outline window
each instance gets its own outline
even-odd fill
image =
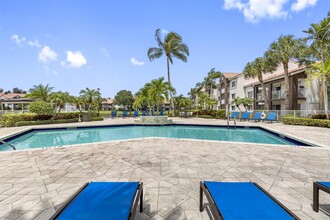
[[[231,87],[236,87],[236,81],[232,81],[231,83]]]
[[[235,99],[235,94],[231,94],[231,98],[234,99]]]
[[[251,91],[250,90],[247,94],[248,97],[251,98],[253,97],[253,92]]]
[[[235,111],[233,110],[235,110],[235,106],[231,106],[231,110]]]

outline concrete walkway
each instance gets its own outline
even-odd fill
[[[48,219],[61,204],[83,184],[88,181],[143,181],[145,189],[144,193],[145,199],[144,212],[138,215],[137,219],[210,219],[207,210],[200,214],[198,206],[199,181],[204,180],[231,181],[253,181],[257,182],[296,214],[303,219],[330,219],[330,196],[321,192],[321,212],[315,213],[312,209],[312,182],[317,180],[330,181],[330,149],[329,145],[330,129],[309,127],[285,126],[279,123],[269,124],[263,122],[261,126],[313,142],[324,147],[285,147],[209,141],[195,141],[168,139],[150,139],[79,145],[63,148],[30,150],[0,153],[0,219]],[[227,124],[222,120],[186,119],[176,119],[175,123],[210,124]],[[115,119],[90,123],[95,125],[106,124],[131,123],[131,119]],[[2,137],[27,128],[1,128],[0,133]],[[238,122],[239,125],[256,125],[256,123]]]

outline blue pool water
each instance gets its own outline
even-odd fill
[[[258,128],[239,128],[235,129],[223,127],[193,126],[174,125],[172,126],[118,126],[89,128],[67,129],[34,130],[8,140],[6,141],[15,146],[18,150],[22,149],[37,148],[68,145],[118,140],[150,137],[173,138],[225,141],[244,142],[283,145],[306,145],[287,138],[283,138],[277,135]],[[0,144],[0,150],[9,150],[10,148]]]

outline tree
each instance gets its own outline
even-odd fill
[[[52,93],[50,100],[53,105],[54,105],[55,113],[55,115],[57,111],[59,114],[61,110],[64,106],[64,105],[70,101],[70,96],[68,92],[64,92],[58,91],[60,92],[56,92]]]
[[[242,99],[239,97],[235,97],[231,102],[231,104],[235,105],[241,112],[241,110],[239,106],[242,104]]]
[[[221,76],[221,72],[217,71],[215,71],[215,68],[212,68],[208,73],[206,77],[205,76],[203,81],[196,84],[197,90],[200,91],[203,87],[208,93],[210,98],[211,98],[213,87],[215,87],[216,86],[215,79],[220,77]]]
[[[176,92],[174,88],[167,82],[164,82],[164,77],[160,77],[160,78],[152,80],[150,84],[149,90],[148,92],[153,104],[156,105],[157,111],[159,111],[160,105],[166,101],[164,100],[168,100],[169,96],[169,91],[171,94],[175,94]]]
[[[81,98],[88,107],[88,111],[90,112],[92,110],[93,106],[95,103],[95,101],[100,94],[99,95],[99,91],[92,89],[86,88],[85,90],[81,90],[80,93],[79,92]]]
[[[12,92],[14,93],[25,94],[26,94],[26,90],[25,92],[24,90],[17,87],[13,88]]]
[[[208,109],[209,107],[212,111],[214,107],[217,103],[217,100],[215,99],[209,98],[209,96],[206,100],[206,104],[208,107]]]
[[[330,11],[327,17],[322,20],[316,24],[311,24],[309,28],[303,32],[307,33],[306,41],[311,43],[309,48],[312,54],[315,59],[320,61],[320,63],[313,63],[309,69],[310,74],[311,72],[312,77],[319,76],[321,80],[320,99],[320,108],[324,108],[328,119],[328,101],[327,86],[329,78],[327,71],[327,63],[330,58]]]
[[[3,93],[4,91],[4,89],[2,88],[0,88],[0,93]]]
[[[297,39],[292,35],[283,35],[285,36],[280,36],[275,42],[271,43],[270,47],[269,48],[267,52],[266,50],[265,56],[274,63],[278,64],[276,65],[282,64],[283,66],[284,71],[285,93],[285,109],[289,111],[289,70],[288,72],[289,65],[289,61],[292,59],[301,59],[306,56],[307,48],[305,44],[301,39]]]
[[[201,107],[202,108],[204,109],[206,105],[206,101],[207,101],[209,97],[204,93],[200,93],[202,94],[199,94],[197,101],[198,103]]]
[[[322,62],[313,63],[310,68],[310,71],[311,77],[315,77],[316,78],[321,79],[323,86],[322,85],[324,101],[325,112],[327,119],[329,119],[328,110],[328,98],[327,83],[330,78],[330,58],[328,58],[324,63]]]
[[[189,96],[192,101],[192,104],[195,105],[196,105],[196,100],[198,92],[197,90],[199,89],[195,88],[191,88],[187,95]]]
[[[244,97],[246,98],[241,98],[240,103],[241,101],[241,103],[244,107],[246,111],[248,110],[248,106],[252,104],[253,103],[253,99],[248,97]]]
[[[84,104],[83,98],[81,97],[70,96],[70,103],[71,101],[80,112],[81,114],[82,112],[82,107]]]
[[[51,104],[47,102],[39,100],[40,101],[35,101],[30,103],[28,107],[28,108],[31,113],[35,113],[39,115],[49,115],[53,114],[54,109],[53,108]]]
[[[50,101],[50,99],[52,92],[54,88],[55,87],[50,87],[48,83],[46,86],[44,86],[41,84],[38,85],[34,85],[29,91],[29,94],[26,96],[28,97],[43,101],[48,102]]]
[[[247,63],[243,71],[243,74],[245,78],[253,78],[257,77],[260,83],[263,90],[264,102],[264,109],[267,110],[268,108],[268,96],[264,82],[263,78],[263,74],[268,73],[269,73],[275,70],[277,66],[277,63],[269,59],[261,57],[257,57],[254,61]]]
[[[115,95],[114,102],[115,100],[115,104],[124,106],[124,108],[128,107],[131,108],[134,102],[134,97],[131,91],[125,90],[121,90]]]
[[[170,77],[170,64],[173,64],[173,58],[176,58],[184,62],[187,62],[187,58],[189,55],[189,50],[188,46],[184,43],[182,41],[182,37],[178,34],[174,32],[170,32],[164,37],[163,41],[161,37],[162,30],[158,28],[155,32],[155,38],[158,45],[158,47],[153,47],[149,48],[147,53],[148,55],[149,60],[152,61],[159,58],[163,55],[166,55],[167,67],[168,83],[172,86],[171,80]],[[172,94],[170,90],[169,92],[171,100],[171,109],[175,108],[174,107],[173,105]]]

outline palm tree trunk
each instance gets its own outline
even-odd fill
[[[328,107],[328,101],[327,86],[328,86],[327,83],[327,79],[324,75],[323,80],[323,85],[324,101],[324,107],[327,120],[328,118],[329,120]]]
[[[172,85],[170,79],[170,66],[169,59],[167,56],[167,66],[168,82],[171,87],[172,87]],[[170,106],[170,110],[174,110],[174,104],[173,99],[172,92],[173,91],[169,90],[170,97],[171,101],[170,99],[171,103]]]
[[[288,63],[283,63],[284,71],[284,77],[285,81],[284,79],[285,85],[285,110],[289,110],[289,83],[288,68]]]
[[[266,89],[262,76],[262,72],[258,77],[259,80],[263,90],[264,100],[264,110],[268,110],[268,98]]]

